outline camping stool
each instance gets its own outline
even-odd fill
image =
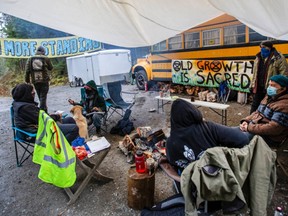
[[[86,175],[84,179],[80,184],[78,188],[77,188],[73,193],[72,188],[64,188],[64,189],[68,196],[70,200],[69,199],[68,205],[73,204],[77,199],[83,191],[91,179],[92,178],[105,183],[109,182],[113,179],[104,175],[100,173],[97,169],[110,150],[110,147],[95,153],[92,157],[85,159],[82,161],[77,158],[77,163],[81,169],[83,169],[86,173]]]
[[[154,204],[154,200],[155,180],[155,171],[154,173],[150,175],[147,173],[142,173],[144,174],[137,173],[135,168],[131,168],[128,172],[128,206],[136,210],[140,210],[146,207],[151,208]]]

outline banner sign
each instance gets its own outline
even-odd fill
[[[81,37],[71,36],[73,37],[50,38],[34,39],[22,39],[4,38],[0,38],[0,57],[11,58],[28,58],[35,55],[37,47],[42,46],[45,48],[45,53],[48,57],[53,58],[63,57],[81,54],[87,52],[96,51],[101,49],[103,45],[99,42]]]
[[[249,92],[249,90],[252,78],[253,61],[242,61],[238,60],[232,61],[210,60],[172,60],[172,82],[178,84],[197,86],[210,87],[218,87],[221,82],[226,80],[229,88],[233,90],[244,92]]]

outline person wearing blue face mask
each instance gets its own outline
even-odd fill
[[[263,138],[269,146],[277,147],[284,140],[288,137],[288,77],[283,75],[273,75],[268,81],[269,85],[267,89],[267,93],[266,97],[262,100],[257,110],[250,115],[245,118],[241,120],[240,129],[245,132],[248,132],[252,135],[259,135],[263,137]]]
[[[288,65],[285,58],[281,53],[276,50],[271,41],[263,41],[260,45],[260,52],[256,56],[254,63],[253,70],[253,75],[251,83],[251,93],[253,93],[253,99],[251,107],[250,114],[257,110],[258,107],[263,98],[265,97],[269,79],[274,75],[282,74],[288,76]]]

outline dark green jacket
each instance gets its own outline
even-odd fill
[[[43,82],[49,82],[50,78],[48,71],[51,71],[53,68],[53,66],[50,60],[47,56],[43,55],[36,54],[35,56],[31,57],[27,60],[26,65],[25,82],[28,83]],[[41,67],[37,69],[36,70],[33,66],[33,63],[36,59],[39,63],[40,61]],[[39,80],[36,79],[40,76]]]
[[[252,216],[263,216],[267,215],[267,207],[272,199],[273,192],[276,186],[276,167],[275,163],[276,159],[276,153],[272,151],[262,138],[259,136],[254,136],[249,145],[246,146],[240,149],[223,147],[216,147],[208,149],[199,160],[192,163],[183,170],[181,177],[181,188],[185,201],[185,215],[197,216],[197,212],[196,210],[200,203],[205,200],[212,201],[232,201],[237,197],[245,203],[250,208]],[[221,168],[215,175],[208,175],[203,168],[207,165],[211,165]],[[194,202],[195,198],[192,195],[192,185],[194,184],[197,190],[196,203]]]

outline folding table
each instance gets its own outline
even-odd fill
[[[78,188],[73,192],[71,188],[64,188],[65,191],[69,197],[70,201],[69,199],[68,205],[73,204],[77,199],[83,191],[91,179],[92,178],[93,178],[99,181],[106,183],[112,180],[114,180],[113,179],[104,175],[100,173],[97,169],[110,150],[110,146],[109,148],[104,149],[95,153],[92,157],[84,159],[82,161],[77,158],[77,163],[81,169],[83,169],[86,173],[86,175],[84,179],[80,184]]]

